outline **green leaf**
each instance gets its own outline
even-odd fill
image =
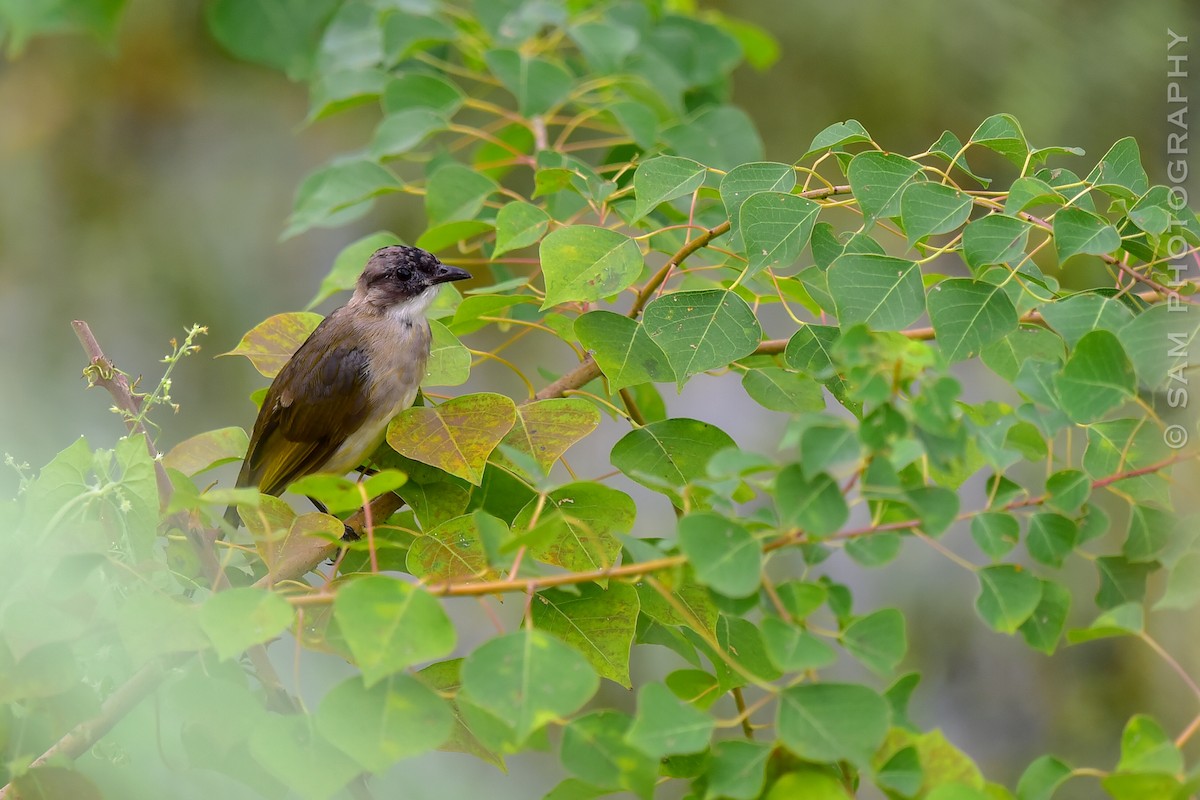
[[[1068,589],[1061,584],[1050,581],[1042,581],[1042,593],[1038,605],[1030,616],[1018,629],[1028,645],[1032,648],[1049,655],[1053,654],[1062,635],[1071,603],[1071,595]]]
[[[970,215],[973,205],[971,197],[957,188],[929,182],[909,183],[901,195],[900,215],[910,246],[926,236],[947,233],[955,230],[965,223]]]
[[[305,715],[288,715],[266,714],[261,719],[249,741],[249,753],[269,774],[307,800],[326,800],[361,772],[361,767],[329,742],[315,729],[311,718]]]
[[[1075,644],[1091,641],[1098,639],[1132,635],[1139,633],[1144,629],[1144,612],[1140,602],[1127,602],[1110,608],[1099,615],[1088,628],[1068,630],[1067,638],[1070,643]]]
[[[484,467],[491,452],[514,426],[517,417],[516,406],[509,397],[492,393],[477,393],[454,398],[434,407],[416,407],[405,410],[387,428],[387,442],[395,450],[406,457],[438,468],[478,486],[482,481]]]
[[[1054,385],[1060,395],[1062,406],[1072,420],[1079,423],[1095,422],[1133,396],[1136,389],[1136,378],[1133,367],[1116,336],[1106,330],[1095,330],[1083,336],[1076,345],[1073,352],[1059,374],[1054,377]]]
[[[487,198],[499,188],[495,181],[471,168],[451,161],[431,174],[426,185],[425,208],[430,225],[438,225],[449,222],[474,219],[482,209]]]
[[[1121,245],[1120,236],[1116,228],[1100,216],[1079,208],[1065,208],[1058,211],[1053,217],[1053,234],[1060,264],[1076,254],[1104,255],[1117,250]]]
[[[665,626],[691,628],[699,624],[699,630],[710,635],[715,634],[719,613],[708,589],[696,581],[690,569],[684,569],[677,577],[673,576],[669,581],[663,580],[664,588],[671,598],[670,603],[653,586],[643,582],[636,585],[643,614]]]
[[[528,247],[539,242],[548,230],[550,216],[541,208],[526,202],[508,202],[498,212],[496,223],[496,238],[493,258],[503,253]]]
[[[904,617],[898,609],[888,608],[857,618],[842,631],[841,643],[851,655],[876,672],[886,676],[895,670],[907,651],[907,643]]]
[[[971,522],[971,535],[979,549],[994,560],[1002,558],[1015,547],[1019,539],[1020,526],[1015,516],[1005,512],[985,512],[974,517]]]
[[[454,41],[457,37],[455,29],[423,8],[424,13],[412,13],[397,8],[389,10],[383,22],[383,47],[386,66],[393,66],[408,58],[417,52],[428,49],[431,45],[443,42]]]
[[[208,646],[209,641],[198,623],[197,607],[162,594],[142,590],[126,598],[118,613],[116,627],[130,659],[136,663],[143,663],[158,655],[203,650]]]
[[[763,638],[768,657],[777,668],[785,672],[798,672],[821,669],[834,663],[837,659],[837,654],[832,647],[810,632],[776,617],[766,617],[761,624]]]
[[[560,757],[564,768],[592,786],[600,787],[599,792],[627,788],[643,797],[651,795],[657,775],[658,762],[625,742],[625,735],[633,721],[628,715],[613,710],[597,710],[573,720],[563,731]],[[573,796],[572,800],[594,795]],[[546,800],[552,799],[553,795],[547,795]]]
[[[1017,795],[1020,800],[1051,800],[1057,788],[1071,776],[1072,771],[1070,766],[1055,756],[1045,755],[1036,759],[1026,768],[1017,784]]]
[[[916,321],[925,309],[925,297],[920,269],[917,262],[882,255],[849,253],[838,257],[828,269],[829,290],[836,302],[839,320],[843,327],[859,324],[866,324],[875,330],[900,330]]]
[[[1100,585],[1095,600],[1098,607],[1110,609],[1119,605],[1139,602],[1144,598],[1148,574],[1158,567],[1154,562],[1133,562],[1123,556],[1101,556],[1094,561],[1100,578]]]
[[[627,583],[611,581],[605,589],[594,583],[581,583],[574,592],[552,589],[546,589],[536,594],[531,605],[533,627],[556,635],[581,653],[601,677],[611,680],[630,689],[629,660],[640,604],[636,590]]]
[[[942,281],[931,289],[928,300],[928,312],[940,346],[947,359],[952,362],[974,357],[985,347],[1000,340],[1016,329],[1018,324],[1017,312],[1003,287],[985,282],[961,278],[953,278]]]
[[[506,295],[483,294],[465,297],[455,310],[454,316],[449,325],[452,332],[458,336],[463,336],[477,331],[492,323],[482,317],[503,317],[508,310],[514,306],[526,304],[536,304],[536,298],[526,295]]]
[[[761,544],[742,526],[714,513],[700,512],[682,517],[677,524],[680,548],[694,568],[696,579],[728,597],[745,597],[756,593],[760,586],[762,566]]]
[[[570,483],[532,500],[519,512],[513,522],[513,530],[519,532],[532,531],[530,554],[539,560],[575,571],[598,570],[613,566],[621,548],[618,535],[631,531],[636,514],[636,507],[632,499],[621,491],[590,481]],[[531,528],[536,514],[536,526]]]
[[[1018,121],[1010,114],[997,114],[989,117],[982,122],[971,136],[968,144],[979,144],[1002,155],[1019,167],[1023,166],[1028,156],[1030,148]]]
[[[1077,527],[1074,521],[1061,515],[1052,513],[1039,513],[1031,517],[1026,540],[1026,546],[1032,558],[1040,563],[1057,568],[1062,566],[1064,557],[1072,551],[1076,543],[1078,534]]]
[[[1029,207],[1048,204],[1063,205],[1066,201],[1065,197],[1044,181],[1034,177],[1022,177],[1013,182],[1004,204],[1003,214],[1010,216],[1015,216]]]
[[[811,537],[820,538],[829,536],[837,532],[849,518],[849,511],[839,486],[827,473],[822,472],[809,479],[800,464],[793,464],[780,471],[776,484],[776,499],[782,524],[789,527],[798,527]]]
[[[633,177],[634,192],[636,200],[631,222],[636,222],[662,203],[690,194],[703,185],[707,170],[703,165],[689,159],[670,156],[660,156],[641,163],[637,168]]]
[[[1173,395],[1177,402],[1182,399],[1178,392],[1183,385],[1183,371],[1189,367],[1189,362],[1195,364],[1195,352],[1200,349],[1200,319],[1198,315],[1182,314],[1178,310],[1181,306],[1173,307],[1169,302],[1153,306],[1139,314],[1130,322],[1116,332],[1126,353],[1136,354],[1134,368],[1142,384],[1154,390],[1167,389],[1168,403]]]
[[[732,106],[716,106],[708,105],[689,121],[684,121],[662,132],[662,138],[677,155],[692,159],[711,168],[728,171],[738,165],[762,160],[763,144],[755,125],[745,112]]]
[[[745,277],[751,277],[764,268],[779,269],[788,267],[795,263],[808,243],[820,209],[819,205],[811,200],[793,194],[770,191],[753,193],[742,202],[739,210],[738,227],[743,239],[748,259]]]
[[[414,109],[425,109],[433,112],[444,121],[450,119],[461,106],[464,99],[463,92],[443,76],[426,73],[409,72],[398,76],[386,85],[381,101],[385,114],[390,115]]]
[[[600,74],[613,73],[617,72],[625,58],[637,47],[640,38],[635,28],[613,21],[590,21],[572,25],[566,30],[582,53],[593,71]]]
[[[574,330],[582,345],[593,354],[595,361],[609,381],[610,389],[614,392],[626,387],[643,383],[675,380],[675,374],[662,349],[651,339],[642,325],[627,316],[597,309],[579,317],[575,321]]]
[[[766,743],[734,739],[728,739],[714,743],[712,751],[712,759],[707,773],[708,785],[705,799],[724,798],[731,800],[755,800],[761,793],[765,778],[766,766],[772,752],[772,746]]]
[[[1020,219],[1002,214],[994,213],[969,222],[964,229],[962,242],[963,248],[963,256],[969,266],[977,270],[989,265],[1012,262],[1023,258],[1029,235],[1030,225]]]
[[[249,587],[236,587],[213,595],[199,608],[199,623],[212,642],[219,657],[225,660],[239,655],[252,645],[263,643],[277,636],[291,625],[293,618],[293,608],[279,595],[270,591]]]
[[[1116,142],[1101,159],[1084,180],[1094,188],[1103,191],[1113,197],[1128,200],[1133,200],[1145,194],[1149,188],[1149,179],[1141,163],[1140,151],[1136,140],[1131,137],[1125,137]]]
[[[980,583],[981,591],[976,600],[976,609],[987,624],[998,632],[1012,634],[1029,618],[1037,607],[1042,595],[1042,582],[1034,575],[1018,565],[1001,564],[982,568],[977,573]]]
[[[471,353],[447,327],[437,320],[429,320],[431,335],[431,346],[430,355],[426,365],[426,377],[421,383],[425,386],[459,386],[469,379],[471,364]]]
[[[654,758],[662,758],[669,755],[699,752],[706,749],[715,726],[715,721],[712,716],[679,699],[662,683],[653,682],[642,685],[638,693],[637,714],[625,737],[628,743],[639,750]]]
[[[454,728],[454,714],[445,700],[418,679],[406,674],[397,674],[368,687],[360,676],[354,676],[333,687],[322,700],[315,716],[316,728],[327,740],[369,772],[382,773],[398,761],[438,748],[448,740]]]
[[[1122,548],[1123,555],[1131,562],[1145,562],[1152,561],[1159,557],[1172,539],[1176,524],[1176,517],[1170,512],[1137,503],[1133,508],[1130,516],[1128,533]]]
[[[725,208],[727,218],[735,228],[739,223],[741,205],[756,192],[775,192],[790,193],[796,182],[795,168],[791,165],[773,162],[754,162],[736,166],[721,179],[719,192]]]
[[[381,159],[403,155],[421,143],[430,135],[447,127],[445,119],[433,110],[424,108],[411,108],[391,114],[384,118],[377,127],[368,150],[374,159]]]
[[[1089,477],[1082,470],[1066,469],[1054,473],[1046,480],[1046,487],[1048,496],[1047,505],[1066,514],[1072,514],[1079,510],[1088,499],[1091,492],[1091,485]]]
[[[1121,755],[1117,767],[1118,772],[1155,772],[1173,774],[1183,773],[1185,766],[1184,759],[1179,749],[1154,718],[1144,714],[1139,714],[1132,717],[1126,725],[1121,737]]]
[[[614,445],[611,454],[611,464],[635,481],[649,488],[661,491],[661,483],[679,490],[704,474],[709,458],[716,452],[737,445],[725,432],[710,424],[686,418],[672,418],[655,422],[629,432]]]
[[[835,123],[827,127],[816,135],[811,142],[807,151],[799,160],[806,160],[816,154],[835,148],[841,148],[848,144],[859,143],[869,143],[871,139],[864,127],[857,120],[851,119],[844,122]]]
[[[631,285],[640,275],[643,265],[642,255],[635,241],[617,231],[586,225],[575,225],[554,230],[541,240],[539,255],[546,283],[546,296],[542,304],[543,309],[571,301],[592,301],[616,294]]]
[[[1015,382],[1023,364],[1029,361],[1061,362],[1065,356],[1062,339],[1054,333],[1043,328],[1023,324],[1003,339],[984,348],[981,352],[983,362],[998,375],[1010,382]]]
[[[528,56],[515,50],[490,50],[483,56],[489,69],[517,99],[520,116],[527,118],[544,113],[565,99],[572,88],[574,80],[570,73],[556,63],[545,58]]]
[[[1200,599],[1200,552],[1192,551],[1185,554],[1171,566],[1164,594],[1155,605],[1154,609],[1189,609],[1194,607]]]
[[[282,70],[291,80],[302,80],[309,77],[321,34],[339,4],[334,0],[272,0],[251,5],[234,0],[215,0],[205,6],[205,15],[209,30],[220,44],[237,57]]]
[[[1153,186],[1130,208],[1128,217],[1140,229],[1156,236],[1166,232],[1170,226],[1172,217],[1171,210],[1171,192],[1169,188],[1164,186]]]
[[[861,766],[866,765],[886,735],[890,717],[889,705],[880,695],[866,686],[823,682],[789,687],[781,693],[777,721],[777,730],[784,745],[800,758],[818,762],[833,762],[845,760]]]
[[[643,310],[643,325],[648,335],[664,353],[681,387],[690,375],[725,366],[753,352],[762,339],[762,330],[754,313],[743,299],[732,291],[716,290],[672,292],[653,301]]]
[[[356,159],[334,164],[311,173],[299,186],[293,205],[293,210],[284,233],[285,239],[326,222],[336,213],[364,203],[375,196],[400,190],[402,184],[391,172],[373,161],[365,159]]]
[[[524,741],[533,733],[548,723],[561,720],[578,709],[592,697],[600,684],[596,673],[580,653],[553,636],[538,629],[526,629],[488,640],[471,653],[462,664],[462,693],[472,702],[511,725],[519,741]]]
[[[896,154],[873,151],[866,151],[854,156],[846,173],[850,186],[868,225],[878,219],[899,216],[901,212],[901,196],[905,189],[921,172],[921,167],[917,162]]]
[[[748,395],[762,406],[770,410],[793,414],[822,411],[826,405],[819,385],[809,378],[792,371],[776,367],[764,367],[749,370],[743,375],[742,384]]]
[[[456,637],[455,630],[438,600],[418,587],[389,577],[373,575],[355,579],[339,588],[334,602],[333,613],[345,642],[361,671],[364,683],[369,688],[384,678],[414,664],[444,656],[454,649]]]
[[[1074,347],[1081,337],[1092,330],[1105,330],[1116,334],[1133,320],[1133,315],[1123,303],[1093,292],[1083,292],[1058,301],[1042,305],[1039,310],[1048,324],[1058,332],[1070,347]]]

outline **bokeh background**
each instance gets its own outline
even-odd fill
[[[373,116],[350,113],[305,128],[306,92],[277,73],[234,61],[206,34],[199,0],[131,0],[113,45],[68,36],[37,39],[0,65],[0,451],[38,467],[80,434],[99,447],[119,434],[105,394],[84,391],[82,356],[68,322],[85,318],[116,365],[155,384],[171,339],[195,322],[210,327],[201,352],[178,367],[172,392],[179,414],[158,413],[161,450],[204,429],[252,423],[249,393],[264,382],[243,359],[213,359],[269,314],[304,308],[341,246],[373,230],[390,229],[412,242],[424,226],[420,206],[400,196],[350,226],[279,240],[299,179],[333,155],[367,141]],[[885,148],[919,153],[948,128],[965,139],[984,116],[1003,111],[1016,115],[1034,145],[1076,145],[1088,151],[1076,168],[1084,172],[1118,137],[1136,136],[1152,182],[1165,182],[1168,28],[1190,38],[1192,117],[1200,131],[1200,5],[1194,0],[1093,0],[1087,3],[889,0],[705,0],[700,4],[759,23],[780,40],[781,58],[764,74],[743,66],[733,96],[758,124],[770,159],[789,162],[800,156],[815,133],[834,121],[857,118]],[[944,559],[910,543],[896,568],[873,573],[835,559],[829,569],[855,585],[860,606],[901,605],[909,621],[910,665],[926,674],[912,705],[918,725],[939,726],[994,779],[1011,784],[1033,757],[1051,751],[1073,763],[1115,764],[1120,729],[1131,713],[1152,712],[1169,731],[1179,731],[1197,712],[1177,677],[1137,641],[1108,640],[1063,650],[1051,659],[1033,653],[1020,641],[989,632],[973,618],[974,579]],[[736,380],[699,379],[666,400],[673,413],[713,420],[750,449],[769,450],[778,440],[783,418],[746,416]],[[556,780],[496,781],[492,768],[456,759],[430,762],[413,796],[460,795],[486,785],[495,797],[521,797]],[[1153,632],[1193,675],[1200,675],[1197,617],[1177,614]],[[520,393],[512,377],[485,367],[468,387]],[[0,498],[17,491],[16,471],[0,467]],[[576,458],[602,460],[619,431]],[[645,512],[641,526],[670,519],[665,507]],[[1098,796],[1098,787],[1077,782],[1066,796]],[[1192,170],[1200,176],[1200,132],[1194,137]],[[1089,592],[1094,576],[1079,574],[1080,592]],[[1200,181],[1192,179],[1192,206],[1200,205]]]

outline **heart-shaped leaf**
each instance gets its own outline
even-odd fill
[[[410,408],[397,417],[388,428],[387,441],[397,452],[409,458],[438,468],[477,485],[481,484],[485,465],[490,454],[515,424],[517,417],[516,406],[509,397],[493,393],[480,393],[458,397],[434,407]]]

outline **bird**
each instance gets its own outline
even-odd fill
[[[345,474],[357,467],[382,443],[389,420],[414,403],[430,352],[431,333],[426,314],[443,284],[472,277],[466,270],[444,264],[427,250],[396,244],[378,249],[369,257],[349,302],[333,311],[309,335],[274,378],[261,405],[235,487],[255,487],[262,493],[279,497],[289,484],[304,476],[319,472]],[[230,505],[224,518],[235,530],[240,522],[236,506]],[[327,511],[318,500],[310,498],[320,510]]]

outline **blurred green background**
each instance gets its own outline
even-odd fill
[[[173,398],[183,409],[174,418],[159,412],[161,450],[207,428],[251,424],[250,391],[264,382],[242,359],[212,359],[268,315],[305,306],[341,246],[382,227],[413,241],[424,226],[419,204],[392,198],[349,227],[278,240],[300,178],[333,154],[367,142],[373,117],[351,113],[305,128],[306,91],[273,72],[231,60],[206,33],[198,0],[131,0],[112,46],[79,37],[40,38],[0,66],[0,452],[38,467],[80,433],[102,446],[120,432],[106,395],[84,392],[83,359],[68,322],[85,318],[116,365],[155,385],[171,340],[194,321],[210,327],[203,351],[176,370]],[[982,118],[999,111],[1016,115],[1033,145],[1078,145],[1088,152],[1074,167],[1083,172],[1119,137],[1136,136],[1152,182],[1165,182],[1168,28],[1190,37],[1192,107],[1200,111],[1200,5],[1194,0],[1093,0],[1087,3],[887,0],[728,0],[701,4],[763,25],[780,41],[781,58],[765,73],[742,67],[733,95],[759,125],[769,159],[793,162],[817,132],[834,121],[858,118],[884,148],[919,153],[948,128],[965,139]],[[926,674],[912,707],[920,725],[939,725],[995,779],[1011,784],[1032,757],[1051,751],[1074,763],[1113,764],[1123,721],[1139,710],[1156,714],[1167,730],[1179,730],[1193,715],[1179,681],[1138,641],[1116,640],[1067,649],[1050,659],[1031,653],[1022,642],[988,632],[972,618],[973,579],[925,550],[908,547],[899,567],[879,573],[846,570],[837,577],[863,587],[862,601],[900,604],[910,620],[910,664]],[[1200,672],[1196,619],[1177,614],[1171,629],[1154,632],[1194,676]],[[769,446],[760,423],[731,413],[727,428],[742,444]],[[694,391],[667,400],[676,411],[706,400]],[[2,469],[0,497],[16,492],[16,472]],[[495,774],[482,766],[457,776],[481,784]],[[1200,138],[1194,138],[1193,172],[1200,175]],[[1192,179],[1192,207],[1200,206],[1200,182]]]

